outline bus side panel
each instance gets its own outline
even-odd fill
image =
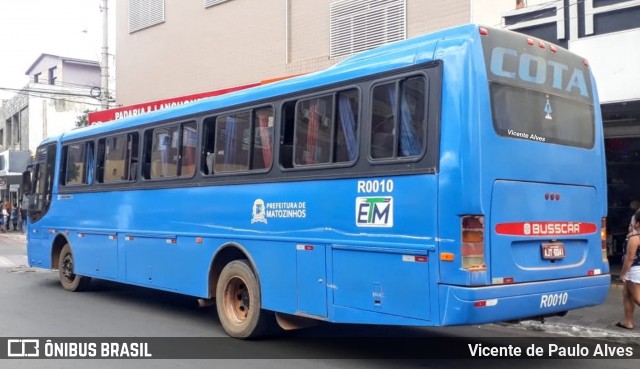
[[[294,314],[298,311],[297,302],[297,294],[296,283],[297,279],[296,252],[296,243],[286,242],[247,240],[243,240],[241,246],[245,248],[249,254],[250,261],[254,262],[255,271],[256,275],[259,280],[262,297],[262,305],[263,309],[281,312],[290,314]],[[323,307],[327,302],[322,302]]]
[[[51,250],[52,242],[47,231],[36,225],[29,224],[28,234],[27,249],[28,264],[32,267],[36,267],[48,269],[52,268],[51,257]]]
[[[171,287],[172,276],[177,272],[176,263],[184,264],[181,259],[186,254],[180,254],[172,244],[168,244],[165,238],[160,235],[156,236],[143,236],[136,234],[132,234],[124,236],[126,272],[126,281],[132,283],[140,285],[146,285],[154,287],[167,288]],[[181,278],[172,278],[177,282]]]
[[[108,233],[94,234],[78,232],[71,232],[68,236],[68,240],[72,248],[74,256],[74,270],[77,274],[107,279],[117,279],[118,273],[118,261],[117,257],[118,249],[117,239],[112,239]]]
[[[164,289],[201,297],[209,297],[208,276],[212,256],[216,247],[224,242],[220,239],[203,239],[202,243],[196,242],[196,237],[191,236],[151,235],[140,235],[133,234],[121,234],[119,238],[120,248],[124,254],[121,260],[125,265],[125,274],[123,279],[127,282],[135,284]]]
[[[376,312],[426,320],[431,318],[429,266],[429,255],[417,255],[411,253],[381,252],[345,248],[333,250],[333,282],[335,286],[333,290],[334,304],[340,307],[348,307]]]

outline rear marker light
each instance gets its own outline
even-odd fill
[[[404,255],[402,255],[402,261],[407,262],[422,262],[420,263],[428,262],[428,257],[424,256]]]
[[[77,237],[80,238],[84,238],[84,234],[82,233],[77,233]]]
[[[134,237],[132,236],[125,236],[125,240],[128,241],[133,241],[134,239]]]
[[[112,240],[116,240],[117,238],[117,236],[115,235],[109,235],[109,239]]]
[[[175,244],[177,243],[177,239],[166,239],[166,243],[169,244]]]
[[[471,215],[461,217],[461,260],[462,268],[470,272],[476,272],[485,271],[486,269],[484,250],[484,217],[480,216]]]
[[[593,276],[602,274],[601,269],[595,269],[593,270],[589,270],[588,273],[589,276]]]
[[[202,244],[203,240],[202,237],[196,237],[195,242],[198,244]]]
[[[602,218],[601,221],[601,245],[602,261],[607,262],[608,262],[607,235],[606,218]]]
[[[487,29],[482,27],[478,29],[480,30],[479,31],[480,35],[485,36],[487,36],[489,33]]]
[[[543,41],[539,41],[539,42],[538,46],[543,49],[546,48],[546,45]]]
[[[583,62],[583,63],[585,67],[589,67],[589,63],[588,60],[584,59]]]
[[[513,277],[495,277],[497,278],[492,278],[492,284],[496,285],[497,284],[513,284],[515,280],[514,279]]]
[[[527,43],[530,45],[534,45],[535,43],[535,41],[533,39],[529,38],[527,38]]]
[[[557,47],[555,45],[551,45],[550,47],[550,51],[555,52],[553,53],[557,52]]]
[[[455,258],[453,253],[449,253],[443,252],[440,255],[440,260],[445,261],[450,261],[448,262],[454,261]]]
[[[498,300],[496,299],[491,299],[487,300],[483,300],[477,301],[474,303],[474,307],[488,307],[495,306],[498,304]]]

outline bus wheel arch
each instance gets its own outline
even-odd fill
[[[52,245],[51,254],[51,269],[59,269],[59,263],[60,255],[64,246],[70,243],[64,235],[58,234],[54,240]]]
[[[225,266],[233,261],[245,259],[248,261],[250,266],[258,281],[258,286],[260,286],[260,280],[256,265],[249,252],[242,246],[236,243],[227,243],[218,249],[213,258],[209,270],[209,284],[208,292],[210,298],[215,298],[217,285],[221,274]]]
[[[210,275],[210,291],[215,291],[216,305],[219,320],[224,330],[229,336],[242,339],[255,338],[267,333],[275,325],[274,313],[262,310],[262,293],[258,276],[255,265],[248,252],[240,246],[235,244],[230,244],[222,247],[213,259]]]
[[[74,273],[75,268],[74,263],[73,251],[70,244],[62,237],[65,242],[58,253],[57,266],[59,278],[61,285],[66,291],[75,292],[84,291],[88,289],[91,279],[90,277],[82,276]],[[59,242],[57,238],[55,242]]]

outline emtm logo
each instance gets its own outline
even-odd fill
[[[378,196],[376,197],[356,197],[356,226],[361,227],[393,227],[393,197],[383,196]]]

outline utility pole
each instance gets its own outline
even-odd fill
[[[100,9],[102,13],[102,21],[103,25],[101,63],[101,92],[100,97],[102,110],[109,109],[109,77],[108,54],[108,0],[101,0]]]

